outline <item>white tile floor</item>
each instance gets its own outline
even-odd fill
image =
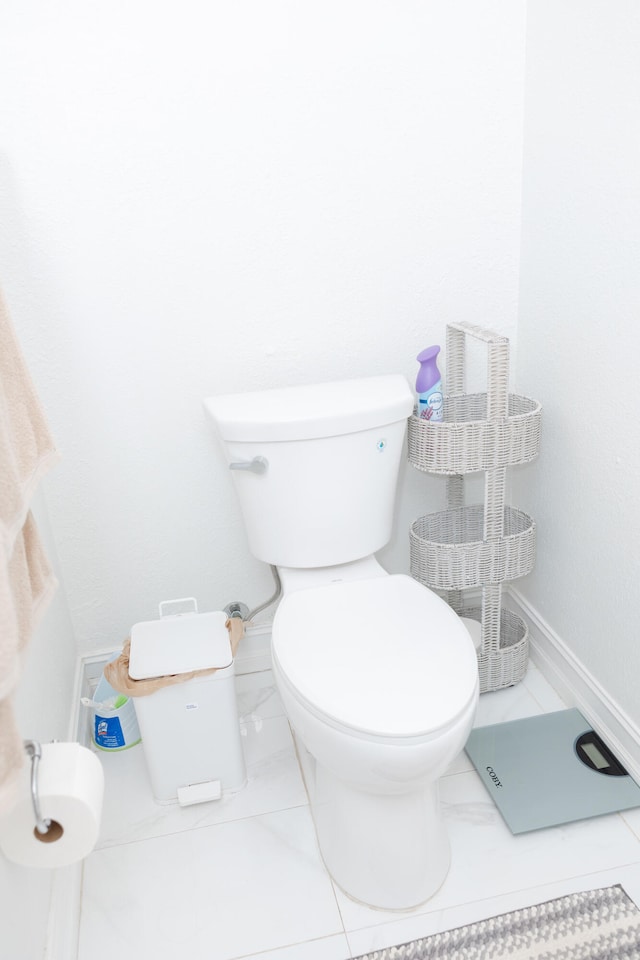
[[[341,960],[579,890],[621,882],[635,902],[640,902],[640,810],[512,837],[465,755],[460,755],[441,784],[441,797],[452,841],[452,868],[441,890],[425,905],[401,914],[369,909],[352,901],[333,886],[320,858],[289,727],[268,671],[238,677],[237,684],[249,783],[236,797],[184,809],[154,804],[147,778],[142,746],[113,756],[101,753],[107,781],[102,834],[97,849],[85,860],[78,960],[111,960],[115,956],[172,960],[183,956],[193,960]],[[517,687],[481,696],[477,725],[538,714],[565,706],[533,665]]]

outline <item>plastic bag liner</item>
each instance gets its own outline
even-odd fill
[[[205,676],[215,673],[217,668],[196,671],[141,680],[133,680],[129,675],[130,638],[126,639],[121,655],[106,665],[104,669],[104,676],[114,689],[130,697],[144,696],[152,694],[158,690],[176,683],[185,682],[196,677]],[[239,618],[229,618],[225,625],[229,633],[232,656],[234,658],[240,641],[244,635],[244,622]]]

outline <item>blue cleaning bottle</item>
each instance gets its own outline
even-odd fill
[[[418,417],[432,422],[441,422],[443,418],[443,400],[441,376],[437,364],[437,357],[440,351],[440,345],[435,345],[427,348],[420,353],[417,358],[420,366],[416,382],[416,391],[418,395]]]

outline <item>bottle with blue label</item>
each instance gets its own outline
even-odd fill
[[[93,721],[92,740],[97,748],[107,751],[124,750],[139,743],[141,738],[133,701],[128,697],[119,693],[108,682],[103,674],[95,690],[94,699],[81,698],[81,703],[93,710]]]
[[[417,358],[420,366],[416,382],[416,391],[418,395],[418,415],[421,419],[433,422],[441,422],[443,418],[443,404],[442,381],[437,364],[437,357],[440,351],[440,345],[435,345],[427,348],[420,353]]]

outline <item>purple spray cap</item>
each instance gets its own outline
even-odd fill
[[[440,345],[433,345],[422,351],[417,357],[418,362],[421,364],[416,381],[416,390],[419,394],[427,391],[441,379],[436,360],[441,348]]]

